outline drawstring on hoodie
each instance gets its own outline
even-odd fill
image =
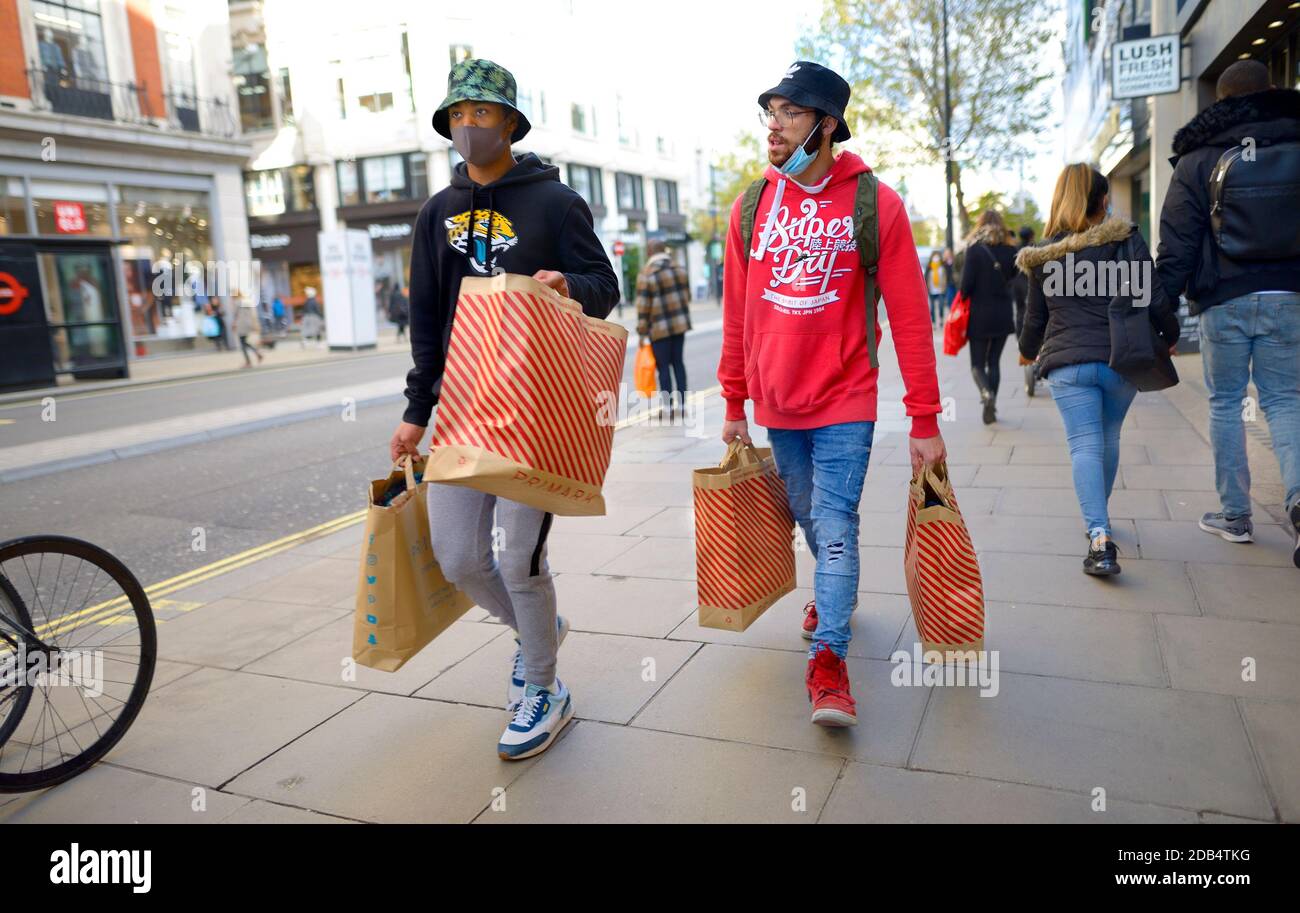
[[[490,275],[495,266],[495,252],[492,246],[492,225],[494,217],[494,188],[488,187],[488,213],[486,231],[485,257],[482,263],[485,272]],[[469,204],[469,232],[466,248],[466,255],[472,264],[478,262],[474,246],[477,234],[477,226],[475,200],[477,186],[471,180],[469,188],[470,197]]]
[[[762,261],[770,240],[776,217],[781,205],[786,184],[786,180],[783,176],[778,182],[773,202],[769,210],[769,214],[760,237],[760,244],[752,259]]]

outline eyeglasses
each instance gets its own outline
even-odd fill
[[[781,127],[789,127],[797,117],[815,113],[811,110],[795,110],[788,107],[783,107],[779,109],[765,109],[758,112],[759,123],[763,128],[768,128],[772,119],[775,118]]]

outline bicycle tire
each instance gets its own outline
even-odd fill
[[[19,684],[14,686],[17,692],[14,703],[0,721],[0,746],[4,745],[18,726],[31,700],[32,694],[32,686]],[[0,597],[12,606],[17,617],[16,621],[29,631],[32,626],[32,620],[24,602],[16,590],[4,575],[0,573]]]
[[[90,768],[116,745],[140,713],[151,685],[157,658],[156,628],[149,599],[139,581],[121,561],[104,549],[89,542],[66,536],[40,535],[17,538],[0,544],[0,568],[9,560],[35,554],[58,554],[81,559],[99,568],[119,586],[133,609],[140,631],[140,652],[139,671],[120,715],[94,743],[77,755],[47,769],[14,773],[0,773],[0,793],[28,792],[58,785]]]

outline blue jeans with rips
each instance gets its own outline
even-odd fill
[[[844,659],[851,639],[850,621],[859,581],[859,506],[874,434],[874,421],[837,424],[813,429],[767,429],[779,475],[785,484],[792,513],[816,561],[814,586],[818,623],[809,656],[826,647]]]
[[[1209,395],[1210,434],[1215,463],[1216,486],[1224,514],[1229,517],[1251,516],[1250,480],[1243,415],[1248,382],[1253,379],[1259,394],[1259,406],[1265,415],[1286,492],[1286,506],[1288,510],[1300,497],[1300,293],[1255,293],[1226,300],[1200,314],[1204,376]]]

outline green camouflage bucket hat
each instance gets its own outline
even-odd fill
[[[463,101],[486,101],[505,105],[518,115],[518,125],[511,138],[511,142],[519,142],[529,131],[532,125],[516,105],[516,82],[512,74],[502,66],[485,59],[468,59],[455,65],[448,75],[448,94],[433,115],[432,124],[435,130],[445,138],[451,139],[448,112],[450,106]]]

